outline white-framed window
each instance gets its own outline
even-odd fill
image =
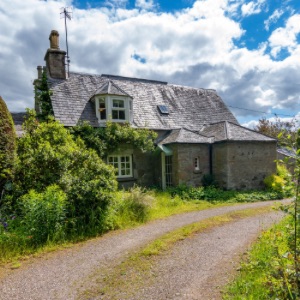
[[[195,171],[199,171],[200,169],[200,161],[199,157],[195,157],[194,160],[194,169]]]
[[[132,122],[133,118],[132,105],[132,98],[128,97],[118,96],[111,96],[113,95],[100,96],[100,95],[95,97],[96,113],[99,123],[105,122],[109,120],[115,122]]]
[[[125,100],[119,99],[112,99],[112,120],[126,120],[126,113],[125,104]]]
[[[100,120],[106,120],[107,118],[107,114],[106,103],[105,98],[100,98],[99,101],[99,107],[98,111],[99,111]]]
[[[115,169],[115,173],[118,178],[132,177],[132,156],[130,155],[112,155],[108,156],[108,164],[113,166]]]

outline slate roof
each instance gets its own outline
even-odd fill
[[[223,121],[203,127],[204,128],[200,131],[203,135],[214,136],[214,142],[225,141],[259,141],[276,142],[276,139],[266,136],[255,131],[241,126],[235,123],[227,121]]]
[[[295,158],[297,157],[296,150],[292,149],[290,149],[283,147],[278,147],[277,150],[277,152],[283,155],[288,157]]]
[[[176,129],[171,131],[169,135],[161,141],[158,143],[163,145],[177,143],[187,143],[191,144],[196,143],[212,143],[214,139],[215,138],[205,136],[193,131],[183,128],[179,129]]]
[[[168,129],[185,128],[191,130],[198,130],[205,124],[227,120],[235,124],[239,123],[214,90],[202,89],[169,84],[165,82],[108,75],[93,75],[78,73],[70,73],[70,77],[66,80],[49,79],[50,86],[53,93],[52,97],[52,102],[55,118],[62,122],[66,126],[74,126],[81,120],[88,120],[92,126],[99,126],[96,116],[94,103],[90,99],[98,92],[110,91],[108,85],[111,81],[111,87],[123,92],[133,98],[133,126],[154,129]],[[166,105],[170,113],[166,115],[160,113],[158,109],[157,105]]]
[[[104,83],[102,87],[95,92],[95,95],[112,95],[127,96],[132,97],[129,95],[121,89],[110,80],[108,80],[108,81]]]

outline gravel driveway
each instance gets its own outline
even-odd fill
[[[0,280],[0,299],[24,300],[33,299],[46,300],[75,299],[79,290],[84,289],[84,285],[88,277],[101,267],[105,268],[116,265],[119,260],[138,248],[168,232],[181,227],[207,218],[224,214],[233,211],[266,206],[274,204],[274,201],[256,203],[242,204],[234,206],[208,209],[203,211],[193,212],[173,216],[166,219],[152,222],[134,229],[112,232],[101,237],[73,247],[65,250],[47,254],[42,256],[41,258],[31,259],[25,263],[18,270],[2,270],[2,274],[6,274]],[[233,228],[226,228],[232,224],[216,228],[225,231],[214,236],[209,234],[207,240],[213,250],[216,240],[223,250],[228,243],[225,239],[220,245],[219,240],[221,236],[225,236],[228,233],[234,233],[233,238],[237,243],[241,240],[241,245],[236,248],[238,250],[229,250],[228,254],[219,251],[219,258],[227,260],[232,258],[252,240],[262,228],[262,226],[254,226],[254,231],[248,230],[254,224],[261,224],[270,219],[268,216],[265,221],[258,221],[253,217],[247,221],[243,226],[237,222],[232,223]],[[189,292],[184,292],[181,288],[177,299],[186,298],[183,295],[191,293],[196,296],[199,291],[199,285],[196,277],[196,283],[189,279],[188,280],[191,284],[188,288]],[[211,267],[207,273],[206,278],[213,275],[217,268]],[[145,295],[138,299],[174,299],[172,298],[152,298]],[[208,254],[211,250],[207,249],[204,254]],[[208,298],[194,298],[191,296],[192,299],[210,299]],[[193,264],[193,260],[188,263]],[[200,253],[204,253],[195,249]]]

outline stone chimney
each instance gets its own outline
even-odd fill
[[[50,43],[50,47],[47,51],[45,55],[44,59],[46,62],[46,67],[48,76],[52,78],[62,79],[66,79],[66,69],[65,60],[66,52],[59,49],[59,35],[58,31],[54,30],[52,30],[49,37]]]
[[[41,66],[37,66],[38,76],[38,78],[36,79],[41,80],[42,79],[43,69],[43,67]]]

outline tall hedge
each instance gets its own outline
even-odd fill
[[[16,141],[16,137],[13,120],[11,115],[7,108],[6,104],[0,95],[0,196],[7,181],[11,179],[14,165],[15,157]]]
[[[51,118],[47,122],[38,122],[34,111],[28,110],[27,116],[23,125],[24,133],[22,137],[18,140],[18,162],[16,166],[14,181],[14,191],[16,199],[32,190],[42,194],[50,185],[56,185],[66,194],[67,212],[67,217],[72,220],[72,224],[82,228],[94,225],[99,229],[103,224],[103,220],[108,204],[112,200],[113,194],[117,187],[117,183],[114,173],[114,169],[103,162],[94,150],[87,149],[84,144],[79,138],[75,141],[69,131],[60,123]]]

